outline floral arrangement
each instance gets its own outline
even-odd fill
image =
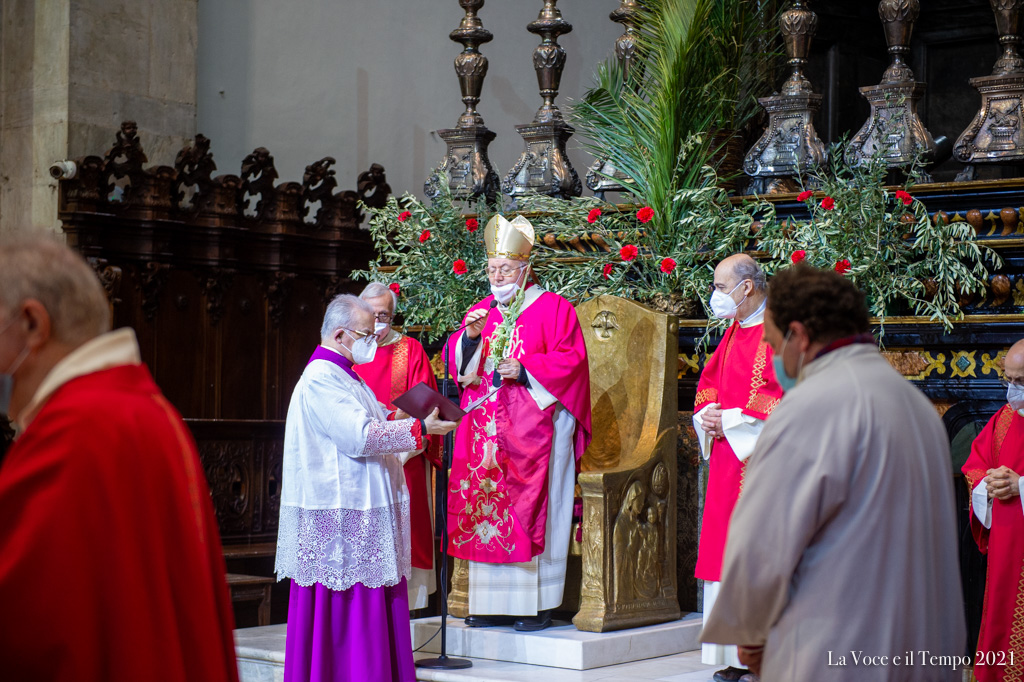
[[[950,330],[953,320],[963,315],[958,304],[961,296],[968,293],[984,294],[988,273],[986,263],[997,267],[1002,262],[992,250],[978,244],[967,222],[948,222],[939,214],[931,220],[924,205],[912,195],[913,168],[904,185],[894,191],[884,185],[889,168],[880,155],[858,164],[847,163],[848,142],[831,146],[829,166],[804,181],[819,188],[817,193],[805,190],[796,197],[808,207],[809,220],[764,220],[757,236],[761,250],[768,252],[773,267],[803,261],[820,268],[830,268],[852,279],[865,292],[872,315],[884,322],[887,315],[910,314],[926,316]]]

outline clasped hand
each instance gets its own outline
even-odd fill
[[[722,417],[723,411],[720,405],[716,403],[708,407],[701,416],[702,421],[701,426],[704,431],[716,438],[724,438],[724,432],[722,426]]]
[[[1019,482],[1020,476],[1012,470],[1005,466],[1001,466],[997,468],[988,470],[985,480],[987,487],[988,498],[991,499],[1007,500],[1020,495]]]
[[[503,379],[518,380],[521,372],[521,363],[517,360],[510,358],[502,359],[497,367],[497,372],[501,375]]]

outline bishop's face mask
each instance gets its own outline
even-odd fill
[[[739,304],[733,300],[731,294],[747,280],[741,280],[730,292],[724,293],[716,289],[712,294],[710,301],[710,306],[714,315],[720,319],[732,319],[736,317]],[[741,302],[747,297],[745,293]]]
[[[520,278],[527,267],[525,266],[519,268],[519,274],[514,281],[502,285],[490,284],[491,291],[495,298],[503,305],[511,301],[518,291]]]
[[[0,373],[0,414],[8,415],[9,413],[14,384],[14,374],[28,355],[29,349],[26,345],[5,372]],[[14,317],[0,331],[0,335],[6,333],[13,325],[18,318]]]

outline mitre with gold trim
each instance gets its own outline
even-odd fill
[[[528,260],[535,241],[535,233],[532,225],[525,217],[517,216],[511,221],[500,215],[495,215],[487,223],[484,230],[484,240],[487,258],[504,258],[522,261]]]

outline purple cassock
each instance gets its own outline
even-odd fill
[[[286,423],[281,508],[276,565],[278,579],[291,578],[284,674],[285,682],[415,681],[410,628],[407,581],[411,568],[408,491],[404,481],[401,455],[423,448],[421,424],[413,419],[388,421],[383,407],[353,371],[350,361],[330,348],[318,347],[300,378],[291,399]]]

